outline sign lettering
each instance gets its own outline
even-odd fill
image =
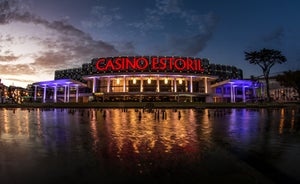
[[[136,70],[141,71],[145,70],[162,71],[168,70],[185,71],[196,71],[203,72],[204,70],[201,65],[201,59],[197,58],[193,59],[194,58],[184,58],[164,57],[117,57],[113,58],[99,58],[96,63],[95,66],[97,70],[102,71],[108,71],[131,70]]]

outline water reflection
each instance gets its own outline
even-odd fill
[[[132,109],[125,112],[118,109],[108,111],[107,118],[103,119],[107,133],[110,137],[111,141],[110,145],[111,153],[117,153],[119,158],[121,155],[126,156],[133,153],[140,154],[150,153],[154,151],[157,152],[170,152],[174,153],[181,150],[196,151],[198,148],[198,139],[196,133],[196,126],[195,115],[192,110],[182,110],[182,119],[178,119],[175,112],[169,111],[168,110],[166,119],[159,119],[154,117],[159,113],[162,114],[161,110],[155,110],[155,112],[143,112],[141,120],[138,116],[141,110],[137,111],[137,112]]]
[[[26,138],[21,136],[29,136],[29,130],[30,132],[29,125],[29,114],[26,112],[19,109],[13,111],[13,110],[2,109],[0,114],[1,114],[0,134],[5,137],[17,136],[21,139]],[[14,139],[9,139],[12,140]]]
[[[285,117],[285,115],[284,117],[285,113],[284,109],[281,109],[280,115],[281,115],[280,119],[279,132],[281,135],[283,133],[283,129]]]
[[[295,155],[300,155],[299,120],[300,116],[299,109],[288,108],[284,109],[204,109],[200,111],[192,109],[156,109],[149,111],[141,109],[10,109],[2,108],[0,112],[0,151],[0,163],[12,174],[18,173],[20,163],[22,170],[27,170],[29,175],[33,175],[32,171],[40,171],[41,177],[51,172],[54,178],[60,178],[59,172],[66,172],[74,175],[77,171],[81,173],[89,172],[102,173],[99,177],[104,177],[117,174],[147,176],[186,176],[195,175],[209,178],[211,171],[240,173],[246,175],[236,162],[241,159],[259,170],[262,164],[266,164],[268,169],[275,170],[280,177],[284,174],[288,177],[299,180],[300,173],[294,166],[300,164],[300,158]],[[253,159],[259,160],[261,164],[253,164]],[[231,161],[229,154],[238,159]],[[0,176],[5,175],[4,170],[0,170]],[[98,177],[98,173],[93,177]]]
[[[3,112],[3,117],[4,121],[3,119],[3,125],[4,133],[8,133],[8,128],[9,118],[8,120],[9,116],[8,113],[6,109],[4,109]]]

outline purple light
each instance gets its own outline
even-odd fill
[[[77,85],[81,86],[86,87],[86,84],[82,83],[81,82],[70,79],[59,79],[61,80],[57,80],[47,81],[39,82],[32,84],[35,86],[50,86],[48,87],[53,86],[51,87],[55,86],[59,87],[60,86],[67,86],[65,85],[73,86]]]
[[[234,86],[245,86],[243,87],[255,86],[258,84],[254,83],[252,82],[254,81],[246,80],[229,80],[228,82],[223,85],[228,85],[232,84]],[[226,82],[225,80],[224,82]]]

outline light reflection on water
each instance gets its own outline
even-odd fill
[[[73,179],[67,178],[66,181],[81,179],[80,175],[98,179],[105,175],[108,179],[113,175],[134,177],[139,176],[159,178],[186,176],[190,178],[195,175],[210,181],[217,181],[210,177],[211,172],[240,172],[241,177],[245,175],[233,162],[241,161],[248,164],[269,177],[273,175],[263,172],[264,166],[285,177],[299,180],[300,173],[296,168],[300,163],[300,154],[299,109],[223,109],[219,110],[211,109],[205,109],[199,112],[193,109],[155,109],[150,112],[143,109],[8,109],[2,108],[0,112],[0,161],[1,165],[0,174],[5,181],[9,181],[12,176],[23,173],[25,169],[28,175],[32,175],[33,170],[43,176],[51,172],[54,179],[60,180],[63,172],[71,174]],[[233,176],[226,174],[219,179],[227,179]],[[255,157],[260,164],[251,163]]]
[[[196,125],[196,121],[189,121],[194,119],[194,112],[190,109],[190,116],[185,118],[186,114],[183,114],[183,117],[179,120],[173,116],[171,111],[170,116],[168,120],[162,120],[154,119],[155,113],[144,113],[142,118],[139,120],[135,111],[128,111],[126,114],[119,110],[117,110],[108,112],[108,116],[104,121],[105,123],[107,134],[111,136],[112,141],[110,147],[115,150],[118,154],[127,154],[128,147],[132,147],[134,153],[141,153],[152,152],[155,147],[155,151],[162,152],[175,152],[174,148],[175,149],[192,149],[189,151],[196,151],[198,148],[197,144]]]

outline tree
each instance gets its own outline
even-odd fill
[[[283,86],[292,88],[296,90],[298,94],[299,97],[300,93],[300,79],[299,81],[300,75],[300,70],[296,70],[298,71],[286,71],[282,73],[284,74],[280,74],[276,76],[275,77],[276,81],[277,81]]]
[[[281,64],[287,61],[285,56],[281,54],[281,51],[270,49],[263,48],[263,49],[259,51],[245,52],[245,58],[250,64],[254,64],[259,66],[262,69],[264,78],[266,83],[267,100],[269,101],[270,100],[269,83],[269,76],[270,70],[276,63]]]

